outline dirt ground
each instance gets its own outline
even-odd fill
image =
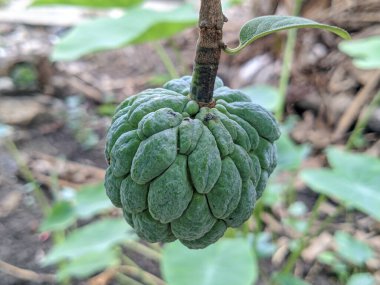
[[[61,158],[74,163],[72,172],[58,172],[60,186],[73,186],[101,180],[101,174],[106,166],[103,151],[106,130],[110,123],[110,117],[98,114],[97,108],[108,101],[117,102],[145,88],[155,86],[152,80],[167,72],[150,44],[96,54],[74,62],[50,64],[46,58],[51,50],[52,38],[63,32],[61,27],[34,26],[17,23],[0,24],[0,53],[7,53],[7,59],[0,64],[0,122],[12,128],[12,139],[16,144],[23,162],[27,164],[49,195],[49,175],[55,170],[48,168]],[[376,80],[373,74],[354,68],[349,59],[337,50],[339,39],[327,33],[318,31],[301,31],[299,37],[286,108],[286,115],[297,114],[301,119],[291,136],[298,143],[311,143],[316,164],[325,163],[320,151],[330,143],[340,144],[344,143],[355,121],[355,116],[345,131],[337,138],[333,137],[340,119],[354,99],[358,91],[365,87],[371,79]],[[9,153],[9,144],[4,140],[0,149],[0,259],[15,266],[37,272],[54,273],[54,268],[41,268],[39,262],[49,249],[51,242],[50,238],[37,231],[43,215],[30,191],[30,186],[20,171],[20,164],[16,163],[14,154]],[[219,72],[225,83],[233,88],[238,88],[255,83],[277,84],[281,65],[281,57],[286,35],[282,33],[262,40],[254,47],[250,47],[234,58],[223,54]],[[365,14],[380,6],[377,1],[342,1],[317,1],[320,5],[316,7],[313,1],[307,1],[302,15],[347,28],[356,39],[380,32],[379,18],[365,18]],[[162,43],[178,66],[182,75],[190,73],[192,64],[197,33],[195,29],[190,29],[170,40]],[[27,62],[36,67],[40,76],[38,88],[27,91],[21,91],[9,85],[9,70],[17,62]],[[252,11],[250,5],[232,9],[227,16],[231,19],[225,28],[225,41],[232,45],[236,44],[236,35],[242,23],[260,11]],[[361,150],[380,155],[380,118],[377,114],[371,120],[365,134],[368,144]],[[0,272],[0,285],[34,284]],[[314,276],[314,284],[337,284],[331,276]],[[307,204],[312,204],[315,198],[300,191],[299,198]],[[177,56],[176,49],[181,51],[180,60]],[[89,132],[85,139],[79,134]],[[92,141],[85,140],[92,136]]]

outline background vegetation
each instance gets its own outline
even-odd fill
[[[229,86],[244,90],[251,98],[273,112],[281,123],[283,135],[277,144],[279,164],[251,218],[242,228],[228,231],[221,241],[203,250],[191,251],[176,242],[164,245],[145,243],[139,240],[105,196],[103,185],[105,162],[103,156],[104,137],[115,107],[122,99],[148,87],[159,86],[170,78],[190,74],[197,35],[195,27],[198,17],[195,3],[177,2],[173,10],[160,9],[174,4],[171,0],[160,4],[136,0],[88,1],[35,0],[32,8],[25,8],[15,0],[3,5],[0,30],[0,227],[0,280],[6,284],[32,284],[40,282],[66,284],[164,284],[175,285],[198,284],[239,285],[262,284],[337,284],[360,285],[380,283],[380,155],[379,133],[380,31],[377,20],[380,15],[378,1],[322,1],[316,5],[311,1],[224,1],[225,13],[230,20],[225,29],[225,39],[231,46],[236,45],[238,31],[243,21],[262,14],[284,14],[303,15],[324,22],[338,25],[352,33],[354,40],[343,42],[326,32],[310,31],[280,33],[262,40],[236,57],[223,55],[219,74]],[[59,22],[64,15],[73,15],[70,22]]]

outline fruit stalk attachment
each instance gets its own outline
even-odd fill
[[[197,44],[194,69],[193,72],[191,87],[191,98],[197,101],[200,106],[206,106],[212,104],[213,98],[214,83],[217,73],[221,52],[224,45],[222,41],[223,34],[222,33],[223,25],[227,20],[222,11],[221,0],[201,0],[201,4],[199,16],[199,36]]]

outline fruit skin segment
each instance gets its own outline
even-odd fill
[[[170,242],[178,239],[186,246],[193,249],[204,248],[220,239],[228,227],[239,227],[249,218],[257,200],[264,190],[269,176],[277,165],[276,147],[273,142],[280,137],[279,127],[273,116],[261,106],[253,103],[243,92],[225,87],[220,78],[216,78],[214,88],[214,107],[201,107],[189,96],[191,80],[190,75],[167,82],[162,88],[149,89],[126,99],[117,109],[107,135],[105,155],[109,165],[105,178],[106,193],[113,204],[123,209],[123,213],[126,220],[141,238],[149,242]]]

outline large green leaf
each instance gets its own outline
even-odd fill
[[[290,16],[264,16],[255,18],[244,24],[240,31],[239,42],[239,46],[235,48],[225,48],[225,52],[230,54],[234,54],[239,52],[248,45],[256,40],[265,36],[279,31],[284,30],[303,28],[316,28],[326,30],[332,32],[345,39],[350,39],[350,35],[344,30],[338,27],[322,24],[305,18]]]
[[[375,285],[376,283],[376,281],[374,277],[369,273],[355,273],[357,274],[353,274],[349,279],[347,283],[347,285]]]
[[[74,60],[84,55],[99,51],[118,48],[126,45],[147,42],[170,37],[186,28],[193,26],[197,22],[198,18],[197,14],[193,8],[187,4],[173,11],[159,12],[152,10],[139,7],[127,11],[124,16],[115,19],[111,18],[101,18],[85,22],[80,24],[68,33],[55,47],[52,56],[52,60]]]
[[[355,66],[359,68],[366,69],[376,69],[380,68],[380,36],[374,36],[363,39],[351,41],[345,41],[339,44],[339,49],[348,55],[354,58],[353,62]]]
[[[64,230],[75,222],[76,218],[75,213],[73,207],[71,203],[66,201],[61,201],[54,204],[45,218],[44,218],[40,227],[40,231],[51,231]]]
[[[280,274],[276,274],[272,277],[273,283],[273,285],[310,285],[310,283],[306,282],[291,274],[285,273],[278,273]]]
[[[118,256],[114,250],[109,250],[101,252],[91,252],[81,256],[65,264],[59,268],[57,276],[60,281],[68,277],[72,277],[83,278],[88,277],[106,268],[117,265],[119,262]]]
[[[114,207],[106,195],[106,191],[105,191],[103,183],[99,183],[101,184],[83,186],[78,192],[76,196],[75,203],[75,209],[76,215],[80,218],[89,218],[97,214]]]
[[[279,139],[276,143],[278,156],[278,162],[277,166],[276,171],[285,170],[290,171],[294,171],[299,169],[304,159],[309,155],[310,151],[310,146],[306,144],[296,145],[291,139],[287,133],[283,133]]]
[[[366,261],[374,256],[374,253],[371,247],[365,243],[356,239],[349,234],[341,231],[337,231],[335,235],[335,241],[337,245],[337,252],[344,260],[348,261],[353,264],[359,266],[363,266]]]
[[[88,7],[101,8],[105,8],[120,7],[124,8],[136,5],[144,1],[142,0],[113,0],[109,1],[99,0],[35,0],[32,4],[33,6],[52,5],[60,5],[81,6]]]
[[[329,169],[303,170],[300,176],[310,188],[315,191],[329,196],[338,200],[346,205],[354,207],[380,221],[380,174],[380,160],[370,156],[362,154],[355,154],[332,148],[327,151],[328,159],[333,168]]]
[[[242,89],[241,90],[246,94],[249,96],[253,103],[258,104],[270,111],[272,111],[276,110],[277,106],[279,103],[279,94],[278,89],[268,85],[255,85],[253,86],[249,86]]]
[[[125,222],[123,219],[115,218],[110,218],[95,222],[71,232],[63,242],[58,244],[53,247],[46,257],[43,262],[44,265],[55,263],[63,259],[74,259],[87,254],[96,252],[100,253],[111,249],[109,248],[116,244],[126,240],[132,236],[132,232],[128,233],[131,229]]]
[[[202,250],[191,250],[185,247],[178,242],[165,245],[163,252],[162,269],[163,275],[168,284],[173,285],[216,285],[251,285],[257,280],[258,274],[257,262],[248,241],[244,239],[222,239],[216,243]]]

